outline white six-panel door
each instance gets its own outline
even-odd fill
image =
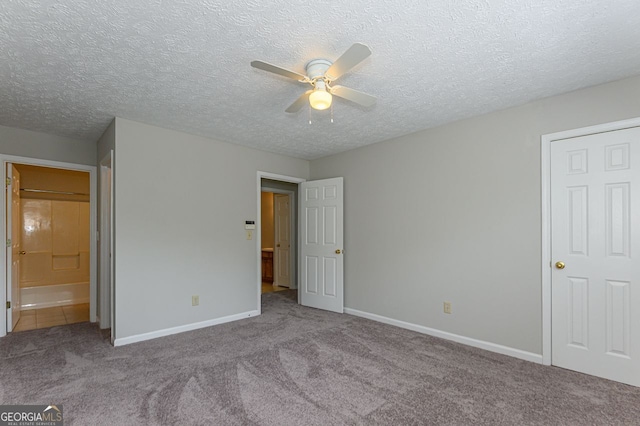
[[[300,207],[301,253],[300,268],[301,274],[300,297],[301,305],[342,313],[343,307],[343,177],[315,181],[304,182],[300,186]]]
[[[640,386],[640,260],[637,255],[640,250],[640,127],[556,141],[551,144],[551,193],[552,317],[552,364],[558,366],[630,384]]]

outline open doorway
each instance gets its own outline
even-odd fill
[[[340,177],[310,181],[303,179],[257,171],[258,230],[261,228],[262,191],[285,190],[294,190],[293,200],[297,204],[292,206],[293,228],[291,235],[295,257],[292,283],[296,290],[291,296],[301,305],[340,313],[344,311],[344,179]],[[262,296],[261,255],[258,260],[257,306],[258,312],[262,312]],[[259,254],[261,254],[261,239],[259,231],[256,246]],[[250,232],[247,237],[251,239]]]
[[[12,314],[11,331],[16,332],[89,321],[90,279],[90,177],[88,172],[12,163],[8,171],[11,175],[11,244]]]
[[[262,172],[258,172],[258,248],[259,252],[258,279],[258,306],[260,310],[262,294],[290,290],[297,290],[298,284],[298,216],[297,208],[298,190],[298,184],[305,180]]]
[[[305,306],[342,313],[344,308],[344,181],[342,177],[331,178],[312,181],[257,171],[257,219],[258,231],[262,230],[262,192],[274,192],[274,206],[275,194],[293,191],[293,197],[287,198],[294,201],[295,205],[290,205],[292,219],[290,238],[293,253],[291,290],[284,295]],[[261,232],[257,232],[258,263],[257,278],[257,304],[258,312],[262,313],[262,251]],[[277,248],[277,238],[274,231],[274,244]],[[274,279],[278,272],[274,270]],[[250,231],[247,239],[251,239]]]
[[[295,241],[291,241],[296,235],[294,225],[295,214],[293,208],[295,204],[294,191],[289,191],[272,189],[268,190],[263,189],[261,195],[261,225],[262,293],[276,292],[296,288],[296,280],[294,275],[295,255]]]
[[[296,203],[298,187],[296,183],[272,180],[262,178],[261,183],[261,203],[260,207],[261,215],[260,226],[262,293],[278,291],[297,288],[297,218]]]
[[[9,156],[2,156],[1,161],[6,180],[6,189],[3,195],[3,224],[2,229],[7,243],[3,249],[6,274],[0,278],[3,284],[2,298],[7,306],[6,314],[0,320],[0,337],[9,332],[17,332],[96,320],[95,298],[96,288],[95,265],[95,195],[92,190],[95,186],[95,167]]]

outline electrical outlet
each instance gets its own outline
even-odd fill
[[[197,295],[193,295],[192,298],[192,306],[198,306],[199,304],[199,296]]]
[[[443,309],[445,314],[450,314],[452,313],[451,304],[450,302],[444,302],[444,307]]]

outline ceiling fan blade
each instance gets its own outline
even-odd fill
[[[325,73],[325,77],[332,81],[334,81],[357,65],[369,56],[371,55],[371,51],[368,46],[360,43],[354,43],[350,48],[337,59]]]
[[[285,111],[288,113],[294,113],[299,111],[304,105],[308,103],[308,99],[309,95],[314,91],[312,90],[308,90],[289,106]]]
[[[251,66],[255,68],[287,77],[299,81],[308,79],[303,75],[280,67],[261,61],[252,61]]]
[[[331,94],[348,100],[356,103],[363,106],[368,107],[373,106],[377,100],[374,96],[352,89],[342,86],[337,85],[331,88]]]

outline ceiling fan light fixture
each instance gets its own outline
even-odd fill
[[[311,107],[317,110],[323,110],[327,109],[331,106],[332,100],[332,95],[324,89],[318,89],[318,88],[312,92],[309,96],[309,102]]]
[[[326,83],[322,80],[316,80],[314,90],[309,96],[309,102],[311,107],[317,110],[324,110],[330,107],[332,102],[332,96],[327,90]]]

